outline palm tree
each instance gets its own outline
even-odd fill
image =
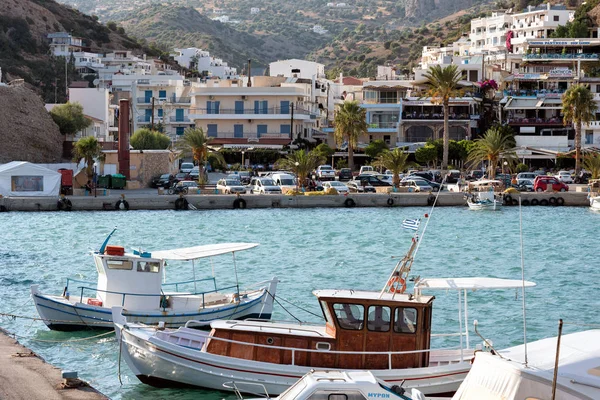
[[[205,179],[205,167],[204,165],[207,160],[209,154],[215,157],[220,163],[224,165],[225,161],[222,154],[217,151],[212,150],[209,146],[212,139],[207,136],[201,128],[187,128],[184,132],[183,138],[179,147],[183,152],[183,154],[191,154],[199,167],[199,182]]]
[[[436,65],[430,66],[428,71],[423,75],[427,80],[428,89],[426,92],[426,96],[431,98],[432,103],[437,104],[441,104],[443,108],[444,125],[443,130],[443,152],[442,169],[447,169],[448,164],[449,146],[449,102],[452,97],[462,97],[463,91],[458,88],[458,84],[461,79],[461,73],[458,69],[457,65],[452,64],[442,68],[440,65]]]
[[[320,163],[320,156],[313,152],[308,152],[305,150],[298,150],[289,154],[285,158],[281,159],[276,162],[277,168],[286,170],[290,170],[297,176],[297,186],[301,183],[302,188],[304,188],[306,179],[309,175]]]
[[[582,124],[586,124],[595,119],[595,114],[597,107],[592,94],[587,85],[579,84],[575,84],[565,91],[562,97],[563,108],[562,109],[564,125],[573,124],[575,131],[576,166],[575,167],[577,175],[580,171],[581,167],[581,134]]]
[[[366,110],[359,105],[358,101],[346,101],[341,105],[336,114],[334,120],[334,133],[336,142],[338,145],[346,141],[348,146],[348,166],[352,171],[354,168],[354,163],[353,159],[354,155],[354,149],[357,144],[359,136],[367,133],[368,126],[366,122]]]
[[[591,179],[596,179],[600,178],[600,154],[593,155],[589,155],[585,157],[583,162],[583,166],[591,175]]]
[[[86,164],[86,175],[90,181],[93,177],[93,169],[94,159],[99,158],[103,155],[102,152],[102,146],[95,137],[91,136],[86,137],[82,138],[75,143],[73,150],[74,161],[78,162],[83,158]]]
[[[501,126],[496,126],[489,129],[482,138],[476,139],[473,146],[470,151],[467,160],[475,168],[481,161],[488,161],[489,178],[494,180],[499,160],[504,159],[512,165],[517,159],[516,154],[512,151],[514,139],[511,136],[506,134]]]
[[[400,148],[396,148],[392,150],[385,150],[382,152],[374,163],[375,165],[392,171],[393,177],[393,183],[394,187],[398,187],[400,182],[400,173],[407,168],[409,164],[407,161],[408,157],[408,153],[403,152]]]

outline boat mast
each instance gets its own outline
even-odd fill
[[[103,254],[108,243],[111,237],[115,232],[117,230],[116,226],[107,237],[101,246],[98,252],[99,254]]]
[[[520,233],[521,261],[522,277],[522,301],[523,323],[524,347],[524,357],[525,365],[527,368],[528,362],[527,343],[526,326],[526,309],[525,286],[524,261],[523,231],[522,221],[522,217],[521,196],[519,196],[519,211]]]

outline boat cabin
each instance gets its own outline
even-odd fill
[[[313,292],[318,299],[326,321],[325,325],[297,324],[259,321],[218,321],[211,324],[212,330],[205,347],[206,351],[213,354],[271,363],[288,364],[318,368],[362,369],[414,368],[429,366],[429,357],[433,296],[392,293],[386,293],[346,290],[318,290]]]
[[[122,306],[126,309],[145,310],[156,309],[159,305],[162,281],[162,274],[164,266],[164,260],[151,257],[148,253],[135,254],[125,253],[124,248],[119,246],[108,246],[103,253],[93,253],[94,259],[98,274],[96,298],[100,301],[100,305],[105,307]]]

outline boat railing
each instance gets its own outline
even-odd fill
[[[66,286],[66,290],[68,293],[69,289],[69,286],[71,282],[76,283],[82,283],[84,284],[91,285],[95,284],[95,282],[89,281],[80,280],[71,278],[67,278]]]
[[[247,382],[239,381],[241,382],[233,381],[229,381],[222,384],[224,388],[231,390],[235,393],[237,398],[243,400],[243,395],[242,397],[241,391],[238,387],[238,385],[244,386],[248,386],[253,388],[255,387],[259,388],[263,390],[263,392],[253,392],[248,389],[243,390],[245,393],[249,393],[254,396],[262,396],[260,398],[271,399],[266,388],[264,384],[259,383]]]
[[[215,277],[211,277],[209,278],[199,279],[193,280],[181,281],[177,282],[163,283],[162,286],[163,288],[169,286],[175,286],[175,291],[179,291],[179,286],[182,285],[187,285],[196,283],[209,281],[213,281],[214,289],[217,290],[217,286]]]
[[[254,347],[287,351],[291,351],[291,365],[296,365],[296,353],[321,353],[347,355],[378,355],[387,356],[388,360],[388,369],[392,370],[392,357],[400,355],[408,355],[429,353],[439,351],[465,350],[460,347],[453,347],[437,349],[410,350],[408,351],[387,351],[383,352],[371,351],[345,351],[337,350],[315,349],[305,349],[254,343],[245,342],[211,336],[209,336],[205,345],[207,349],[210,341],[215,340],[235,344]],[[463,351],[460,351],[460,362],[464,361]]]
[[[239,293],[239,285],[233,285],[208,291],[200,292],[193,292],[177,293],[173,294],[169,293],[168,295],[162,294],[152,294],[119,292],[115,291],[110,291],[98,289],[94,287],[78,286],[77,289],[80,289],[80,303],[83,303],[84,291],[86,290],[104,293],[109,294],[116,294],[122,296],[122,301],[121,306],[125,307],[125,300],[127,296],[138,297],[156,297],[160,298],[171,297],[199,296],[202,296],[202,308],[206,307],[205,306],[205,295],[229,289],[236,289],[236,293]]]
[[[263,281],[246,286],[243,290],[243,291],[247,291],[247,290],[256,288],[260,288],[260,286],[263,286],[272,282],[272,280],[266,280],[264,281]]]

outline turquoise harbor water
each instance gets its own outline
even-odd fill
[[[418,218],[430,210],[423,208],[338,209],[282,210],[278,209],[181,212],[165,211],[62,213],[0,213],[0,311],[37,317],[34,305],[29,298],[29,286],[38,282],[43,292],[61,293],[67,276],[95,281],[96,274],[88,252],[99,247],[106,235],[115,225],[119,228],[110,243],[151,250],[233,241],[261,243],[259,247],[236,255],[241,284],[250,284],[277,275],[281,280],[277,294],[309,310],[318,311],[318,306],[311,293],[316,288],[344,288],[380,290],[395,263],[391,256],[402,256],[408,249],[411,233],[400,228],[403,218]],[[526,279],[534,281],[539,285],[527,291],[528,336],[532,340],[556,335],[558,319],[589,323],[598,322],[600,271],[598,261],[600,215],[585,208],[551,207],[523,208]],[[508,208],[501,212],[475,212],[456,207],[435,209],[413,268],[413,274],[428,277],[484,276],[521,279],[518,208]],[[49,331],[41,322],[0,317],[0,326],[21,336],[20,341],[59,368],[76,371],[104,394],[116,399],[206,399],[235,398],[222,393],[197,390],[160,390],[141,384],[122,362],[122,387],[118,378],[118,346],[113,336],[76,343],[59,343],[64,340],[89,336],[98,332],[66,333]],[[479,329],[500,348],[522,343],[521,297],[509,290],[470,293],[469,314],[473,344],[481,342],[473,337],[472,320],[479,319]],[[435,333],[458,332],[456,292],[435,292],[433,327]],[[230,259],[224,257],[214,265],[221,286],[234,283]],[[168,266],[168,279],[184,280],[192,277],[191,267],[183,263]],[[288,307],[301,320],[319,322],[318,318],[304,311]],[[293,319],[276,305],[274,319]],[[210,264],[202,261],[197,270],[210,275]],[[437,340],[436,345],[455,346],[455,340]],[[566,325],[566,333],[586,328]]]

